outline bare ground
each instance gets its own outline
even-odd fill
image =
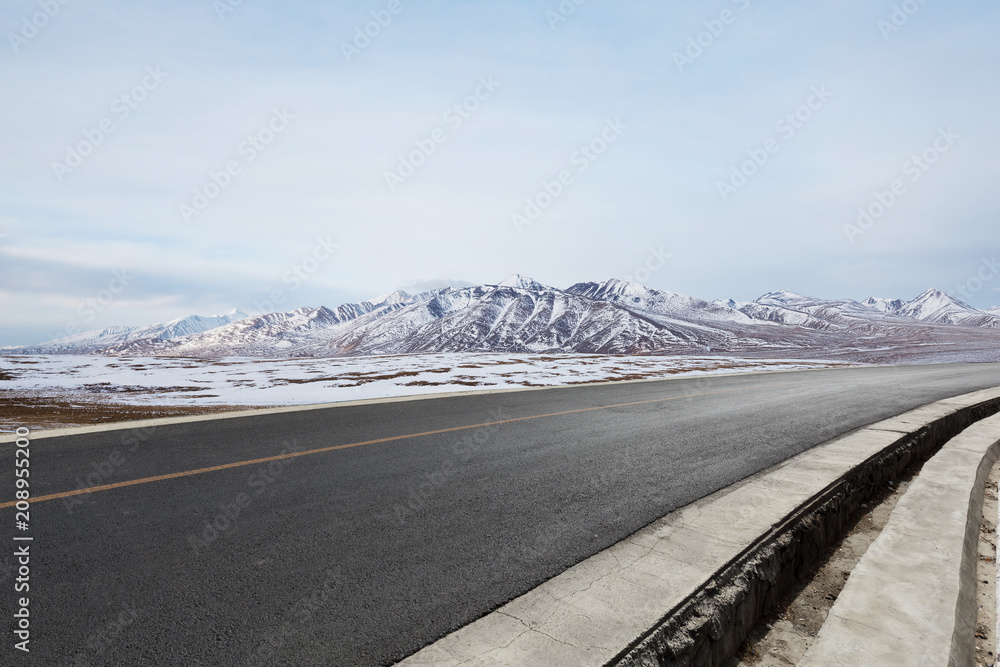
[[[915,470],[885,489],[873,502],[864,506],[843,538],[830,549],[798,588],[790,592],[779,604],[777,610],[757,625],[731,664],[741,667],[784,667],[797,665],[808,649],[822,626],[854,567],[881,532],[897,502],[919,470]]]
[[[867,507],[841,541],[828,551],[823,561],[816,566],[804,584],[786,596],[775,613],[758,624],[731,664],[741,667],[786,667],[798,664],[821,628],[854,567],[881,532],[897,502],[919,471],[918,469],[885,491],[875,505]],[[996,666],[996,527],[1000,465],[1000,460],[992,469],[986,488],[980,534],[977,582],[978,621],[975,633],[977,665]]]
[[[172,406],[128,405],[111,402],[76,399],[68,400],[63,397],[15,397],[0,395],[0,432],[10,432],[22,426],[33,430],[112,423],[165,417],[198,415],[250,409],[245,406]]]
[[[996,554],[998,498],[998,479],[1000,479],[1000,461],[992,467],[984,495],[983,512],[978,549],[977,586],[976,598],[978,607],[977,625],[975,634],[977,664],[993,666],[997,664],[996,647],[996,614],[997,608],[996,591],[996,577],[997,573]]]

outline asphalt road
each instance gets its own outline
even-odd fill
[[[375,665],[393,662],[504,603],[670,511],[839,434],[941,398],[1000,384],[1000,364],[865,368],[709,377],[455,397],[309,411],[46,439],[31,443],[31,488],[33,497],[319,448],[377,442],[33,503],[28,532],[15,529],[15,508],[0,509],[0,537],[11,546],[0,555],[0,608],[12,630],[17,598],[13,536],[30,534],[30,654],[14,650],[9,630],[0,649],[3,664],[214,665]],[[0,445],[0,501],[14,499],[14,445]]]

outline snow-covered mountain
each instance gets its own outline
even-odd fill
[[[105,354],[133,356],[165,354],[213,357],[230,355],[233,348],[243,349],[246,356],[280,356],[303,335],[325,329],[351,319],[356,303],[333,310],[324,307],[314,308],[302,308],[286,313],[273,313],[242,319],[227,325],[196,334],[168,341],[149,339],[132,340],[110,346],[100,353]]]
[[[578,283],[568,288],[566,292],[599,301],[610,302],[632,311],[661,316],[657,321],[667,321],[663,318],[681,321],[750,323],[752,318],[741,312],[737,308],[721,302],[711,302],[667,291],[649,289],[640,284],[612,279],[601,283]]]
[[[711,351],[743,349],[769,350],[787,344],[762,327],[738,310],[681,295],[614,280],[598,283],[581,283],[564,290],[548,286],[517,274],[497,284],[460,288],[449,287],[397,300],[345,322],[321,318],[323,326],[303,326],[283,321],[276,327],[269,319],[256,318],[156,347],[159,354],[208,355],[354,356],[422,352],[471,351],[536,352],[574,351],[583,353],[634,354],[665,352],[707,353]],[[120,354],[153,353],[147,346],[133,345],[108,351]],[[791,341],[806,344],[799,332],[788,331]]]
[[[819,299],[783,290],[766,293],[752,302],[737,302],[730,300],[724,303],[738,310],[756,321],[797,326],[820,331],[835,331],[852,330],[858,332],[881,326],[885,323],[887,313],[877,308],[850,299],[830,300]]]
[[[197,336],[191,336],[163,345],[161,341],[149,339],[129,341],[109,347],[101,353],[126,355],[139,354],[171,354],[214,357],[235,355],[250,356],[282,356],[313,338],[370,313],[387,314],[421,300],[425,295],[413,296],[398,290],[364,302],[344,304],[332,309],[324,307],[302,308],[286,313],[271,313],[243,319],[205,332]]]
[[[1000,328],[1000,317],[974,308],[963,302],[935,289],[930,289],[911,301],[901,306],[895,313],[904,317],[912,318],[920,321],[981,327]]]
[[[530,290],[539,291],[553,290],[553,288],[542,284],[529,277],[524,276],[520,274],[513,274],[498,284],[497,287],[507,287]]]
[[[225,315],[206,317],[194,315],[152,325],[131,327],[119,326],[83,332],[37,345],[18,347],[1,347],[0,352],[14,352],[22,354],[85,354],[99,352],[117,346],[121,346],[140,341],[151,341],[159,343],[211,330],[246,318],[249,315],[238,309],[234,309]]]
[[[983,310],[978,310],[959,300],[936,289],[929,289],[911,301],[894,300],[871,297],[862,303],[885,313],[919,321],[979,327],[1000,328],[1000,307]]]
[[[900,299],[891,299],[874,297],[870,297],[861,303],[864,305],[886,313],[895,313],[907,303]]]
[[[287,357],[292,356],[352,356],[436,352],[565,352],[618,354],[675,354],[736,353],[744,355],[844,358],[875,361],[894,354],[896,358],[920,353],[948,360],[968,349],[976,349],[978,357],[1000,358],[1000,315],[975,309],[934,289],[910,301],[870,298],[865,301],[818,299],[782,290],[766,294],[751,302],[708,301],[619,280],[578,283],[562,290],[516,274],[497,284],[459,288],[447,287],[414,295],[399,291],[357,303],[248,317],[237,311],[221,318],[189,318],[143,328],[117,328],[27,348],[3,348],[6,353],[74,353],[81,354]]]
[[[744,303],[733,302],[734,307],[749,317],[757,321],[805,327],[818,330],[823,330],[831,327],[831,322],[815,317],[806,308],[796,308],[797,302],[805,297],[786,291],[779,291],[766,294],[752,302]]]
[[[388,316],[376,312],[360,319],[342,331],[336,331],[324,341],[309,345],[307,349],[311,354],[384,354],[397,352],[476,351],[536,352],[569,349],[582,352],[637,353],[678,341],[673,333],[647,320],[602,302],[525,281],[508,280],[498,285],[440,290],[429,299],[409,304]]]
[[[855,327],[884,322],[887,312],[850,299],[826,300],[801,295],[781,290],[765,294],[753,302],[759,306],[781,309],[808,315],[816,320],[830,325],[839,326]]]

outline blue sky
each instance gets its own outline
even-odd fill
[[[1000,304],[1000,275],[976,282],[982,265],[997,252],[1000,136],[996,121],[997,5],[962,1],[673,2],[293,2],[206,0],[151,3],[6,1],[0,10],[3,143],[0,171],[0,344],[35,343],[67,330],[148,323],[185,315],[343,304],[391,291],[457,283],[494,283],[517,271],[552,285],[630,276],[650,286],[703,297],[748,300],[779,287],[820,297],[914,296],[933,285],[982,307]],[[859,227],[859,207],[873,216]]]

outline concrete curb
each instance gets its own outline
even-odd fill
[[[983,499],[987,478],[1000,450],[1000,414],[972,425],[947,443],[927,463],[899,501],[882,532],[856,566],[818,635],[800,664],[804,666],[867,664],[920,665],[976,665],[974,634],[977,620],[976,591],[976,572]]]
[[[912,463],[928,458],[950,439],[976,421],[1000,412],[1000,387],[939,401],[834,439],[672,513],[400,662],[404,666],[511,665],[658,665],[721,664],[733,655],[754,625],[827,547],[837,540],[852,513]]]

